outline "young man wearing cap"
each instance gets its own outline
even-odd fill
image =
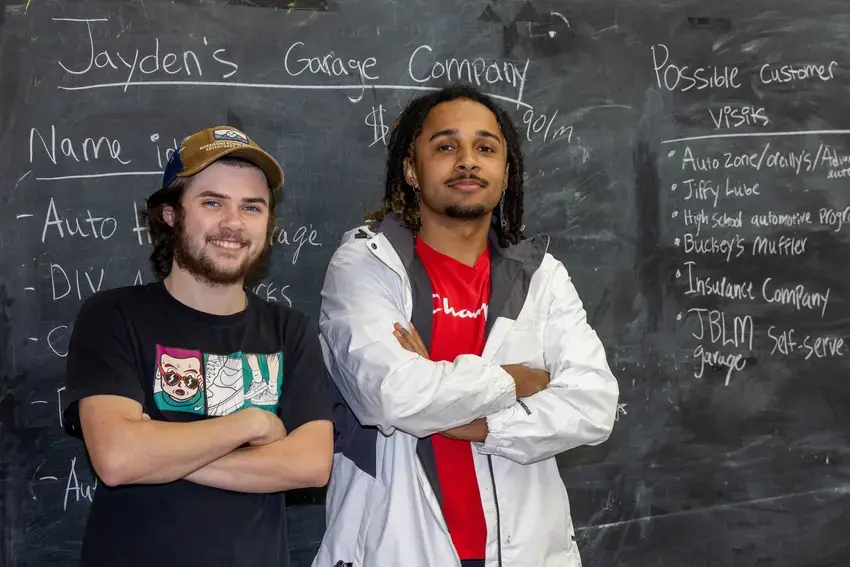
[[[284,175],[278,163],[239,130],[224,126],[204,130],[184,139],[165,169],[163,187],[147,200],[146,218],[153,245],[151,259],[160,278],[156,283],[101,291],[83,304],[74,326],[68,354],[65,421],[72,433],[82,436],[101,483],[94,497],[83,540],[81,562],[83,566],[149,567],[153,565],[282,567],[289,565],[284,492],[290,489],[322,486],[327,482],[331,465],[333,436],[325,370],[316,326],[303,314],[244,291],[244,282],[268,255],[276,192],[282,185]]]

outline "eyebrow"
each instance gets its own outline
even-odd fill
[[[455,136],[459,134],[459,130],[455,129],[446,129],[437,132],[430,137],[429,142],[434,140],[439,137],[446,136]],[[476,136],[483,137],[491,138],[501,143],[500,137],[493,133],[487,130],[478,130],[475,132]]]
[[[199,198],[207,197],[211,197],[220,199],[225,200],[230,200],[229,196],[209,190],[205,190],[198,195]],[[267,205],[266,199],[262,197],[252,197],[250,198],[241,199],[243,203],[261,203]]]

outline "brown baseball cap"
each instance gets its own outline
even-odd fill
[[[241,130],[225,125],[202,130],[184,138],[167,163],[162,180],[162,188],[166,187],[177,177],[187,177],[198,173],[216,161],[226,156],[242,158],[254,164],[264,172],[273,195],[277,195],[284,182],[284,173],[278,162],[268,153],[261,148]]]

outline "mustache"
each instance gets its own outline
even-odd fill
[[[445,182],[447,185],[458,181],[465,180],[474,180],[480,184],[481,186],[486,188],[489,184],[489,182],[473,173],[468,173],[455,176],[448,179]]]

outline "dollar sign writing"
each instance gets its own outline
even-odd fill
[[[376,109],[373,105],[371,112],[366,117],[365,122],[367,126],[372,126],[373,130],[373,141],[369,147],[371,147],[380,141],[385,145],[387,144],[386,136],[390,128],[384,124],[384,115],[385,111],[380,103]]]

